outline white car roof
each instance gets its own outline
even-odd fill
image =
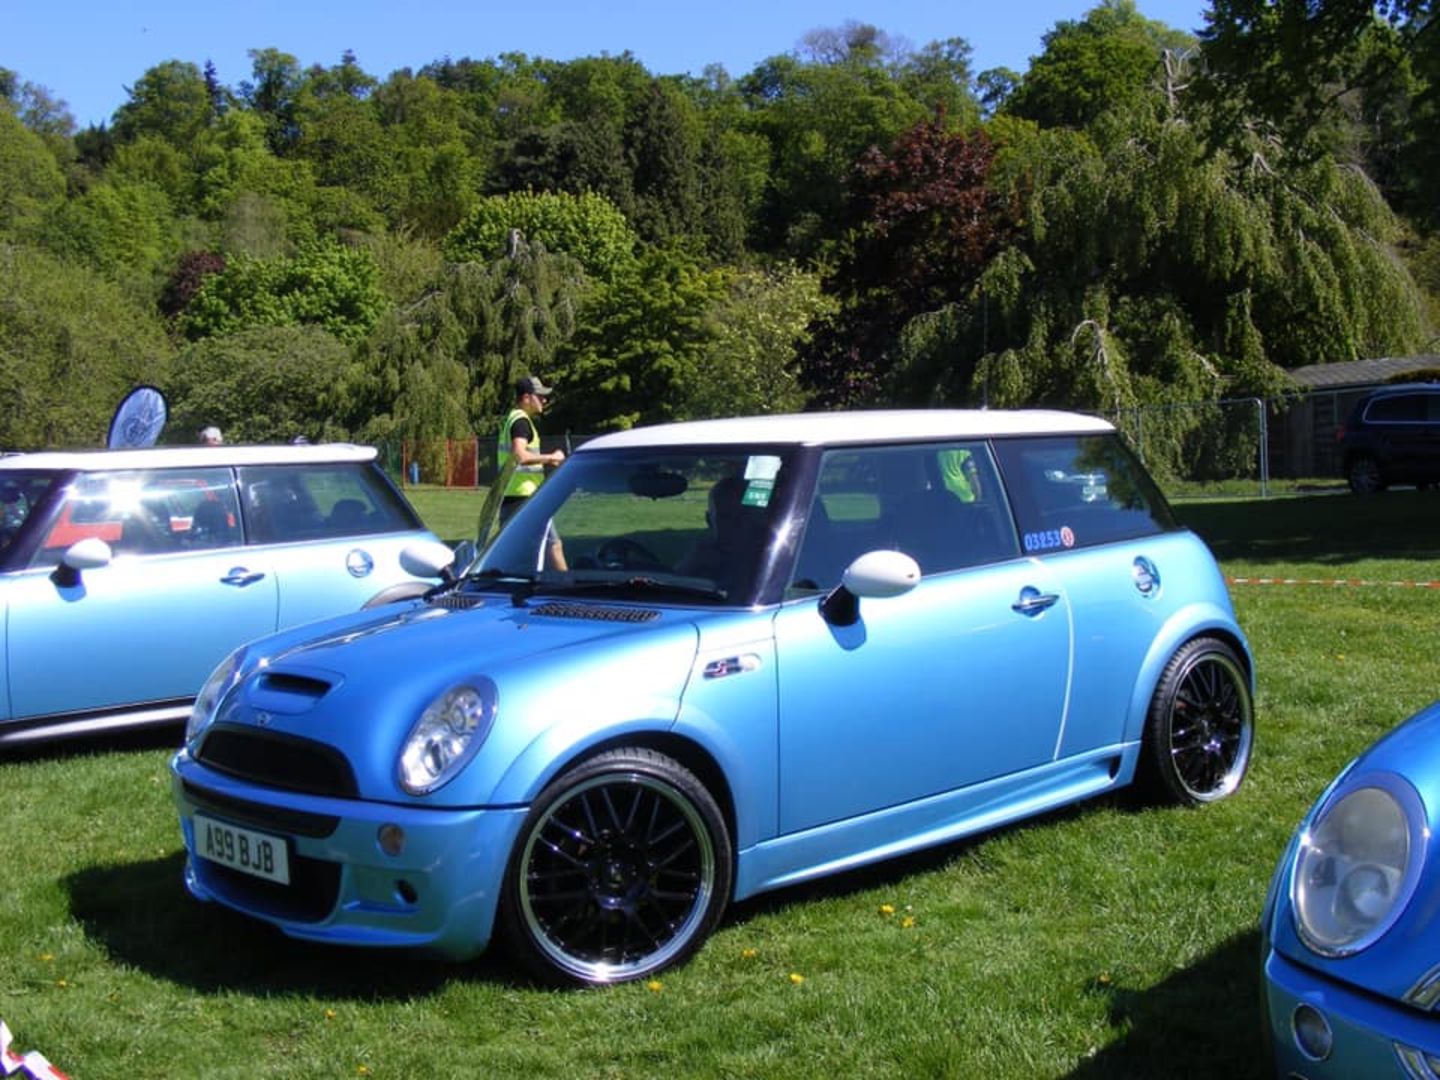
[[[225,467],[236,465],[268,465],[361,462],[373,460],[377,454],[376,448],[343,443],[312,445],[242,445],[198,446],[116,450],[74,451],[47,451],[14,454],[0,457],[0,471],[22,469],[73,470],[87,472],[130,469]]]
[[[1000,436],[1096,433],[1114,431],[1113,425],[1095,416],[1053,410],[885,410],[792,414],[695,421],[637,428],[600,436],[577,447],[577,451],[655,446],[755,444],[842,445],[922,439],[968,439]]]

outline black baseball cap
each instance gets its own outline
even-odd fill
[[[546,386],[537,378],[526,376],[517,379],[515,384],[516,396],[519,397],[528,394],[533,394],[540,397],[545,397],[552,394],[552,388]]]

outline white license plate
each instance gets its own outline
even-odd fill
[[[261,878],[285,885],[289,885],[288,850],[284,839],[214,820],[196,813],[192,818],[195,836],[195,853],[203,858]]]

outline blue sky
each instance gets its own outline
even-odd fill
[[[0,21],[0,64],[66,101],[80,125],[107,122],[127,97],[126,88],[153,65],[172,59],[216,65],[221,81],[233,87],[251,75],[247,50],[275,46],[305,64],[333,65],[350,48],[365,71],[379,78],[444,57],[481,59],[512,51],[560,60],[629,50],[654,74],[700,73],[707,64],[720,63],[733,75],[744,75],[764,58],[793,50],[807,31],[854,21],[869,23],[918,47],[932,40],[961,36],[972,45],[975,70],[1004,65],[1022,72],[1041,47],[1041,37],[1059,20],[1081,18],[1095,0],[844,0],[839,4],[807,0],[723,0],[699,3],[670,0],[550,0],[544,3],[483,0],[251,0],[247,3],[205,3],[194,0],[72,0],[12,0]],[[1140,13],[1179,29],[1199,30],[1209,4],[1195,0],[1137,0]]]

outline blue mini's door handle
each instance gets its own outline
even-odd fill
[[[238,586],[245,586],[261,580],[265,577],[263,572],[251,571],[244,567],[233,567],[225,576],[220,579],[221,583]]]
[[[1031,586],[1027,586],[1021,590],[1019,601],[1011,605],[1012,609],[1018,613],[1029,616],[1037,615],[1055,604],[1060,598],[1059,594],[1051,593],[1042,593],[1037,589]]]

